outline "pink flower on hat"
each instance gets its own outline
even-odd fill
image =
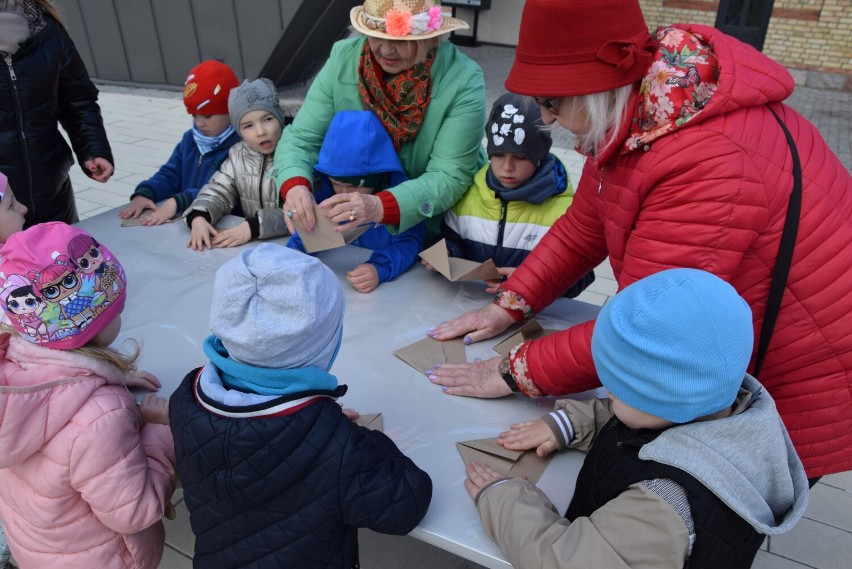
[[[411,19],[412,15],[410,13],[397,10],[391,10],[386,13],[386,30],[389,35],[396,36],[403,36],[408,35],[411,31]]]
[[[442,9],[439,7],[431,7],[428,12],[429,18],[429,22],[427,28],[429,30],[435,30],[440,29],[442,21]]]

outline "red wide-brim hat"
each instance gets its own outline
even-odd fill
[[[649,32],[637,0],[527,0],[523,11],[518,44],[514,61],[505,85],[508,90],[518,94],[543,97],[576,96],[608,91],[637,82],[643,77],[651,63],[657,44]]]

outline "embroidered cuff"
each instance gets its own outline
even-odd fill
[[[556,438],[559,450],[566,448],[574,436],[573,427],[567,413],[564,410],[560,409],[542,416],[542,419],[551,430]]]
[[[311,181],[306,178],[302,177],[294,177],[285,181],[281,186],[279,192],[283,204],[286,199],[286,195],[293,187],[302,185],[307,187],[310,191],[312,189],[312,185]]]
[[[397,226],[400,224],[400,212],[399,205],[393,194],[387,191],[382,191],[375,194],[381,201],[383,208],[383,218],[381,223],[386,225]]]
[[[521,393],[531,398],[542,397],[544,394],[536,385],[530,375],[526,357],[530,342],[526,341],[511,350],[509,357],[509,365],[511,373]]]
[[[493,302],[506,310],[517,320],[531,320],[534,316],[534,312],[532,308],[522,296],[510,290],[506,290],[499,287],[493,298]]]

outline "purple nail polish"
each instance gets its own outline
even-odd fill
[[[469,336],[465,336],[463,342],[465,345],[469,345],[471,343],[471,339]]]
[[[430,377],[433,375],[433,370],[429,369],[431,370],[427,370],[423,373],[426,373],[424,374]]]

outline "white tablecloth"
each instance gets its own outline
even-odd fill
[[[514,422],[533,419],[552,409],[552,400],[531,400],[518,396],[487,400],[448,396],[421,374],[392,355],[393,351],[423,338],[427,329],[466,310],[483,305],[489,301],[482,282],[452,283],[420,266],[366,294],[357,293],[345,279],[345,272],[369,257],[369,251],[351,246],[317,254],[339,276],[347,299],[341,349],[332,371],[350,390],[340,402],[363,413],[382,412],[385,431],[403,451],[432,476],[434,491],[428,515],[411,535],[487,567],[510,568],[496,544],[484,533],[477,513],[464,488],[464,465],[455,447],[455,441],[493,437]],[[181,221],[157,227],[120,227],[116,209],[78,223],[115,253],[128,275],[128,294],[120,340],[133,337],[143,348],[139,367],[155,374],[164,385],[160,395],[169,396],[188,372],[206,362],[201,343],[209,333],[209,311],[214,275],[219,266],[256,242],[237,248],[195,252],[185,247],[189,232]],[[572,450],[558,454],[538,484],[561,511],[567,510],[583,455]],[[562,298],[537,317],[546,328],[562,328],[596,317],[599,307]],[[467,347],[467,359],[493,357],[496,339]],[[219,226],[235,225],[240,218],[228,217]]]

